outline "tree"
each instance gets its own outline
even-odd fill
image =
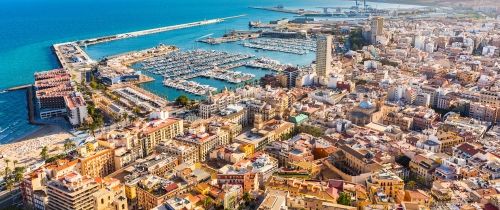
[[[13,188],[14,184],[14,180],[13,179],[9,177],[9,179],[8,177],[5,181],[7,190],[9,190],[9,193]]]
[[[337,203],[340,204],[350,206],[352,202],[351,200],[351,196],[346,193],[342,192],[339,195],[338,200],[337,198]]]
[[[5,169],[4,176],[5,174],[5,179],[7,179],[8,175],[9,177],[10,171],[9,164],[10,160],[9,159],[5,159],[6,166]]]
[[[21,181],[26,170],[26,168],[24,167],[16,167],[14,170],[14,176],[15,182],[19,182]]]
[[[129,117],[127,112],[123,112],[125,113],[121,113],[123,114],[121,115],[123,119],[123,120],[127,121],[127,124],[129,119],[128,117]]]
[[[413,190],[413,188],[414,190],[416,186],[416,182],[412,180],[407,183],[408,188]]]
[[[133,108],[133,113],[137,115],[140,115],[141,111],[139,107],[138,108],[137,106]]]
[[[47,160],[48,158],[48,150],[47,146],[45,146],[42,148],[42,152],[41,150],[40,155],[43,160]]]
[[[87,152],[94,152],[95,151],[95,147],[94,144],[90,143],[88,143],[85,145]]]
[[[205,208],[206,209],[208,209],[209,205],[210,207],[213,202],[211,198],[210,197],[206,197],[204,200],[203,205]]]
[[[189,104],[189,99],[186,95],[183,95],[179,96],[176,100],[176,104],[181,106],[185,106]]]
[[[64,150],[67,151],[72,149],[76,146],[74,142],[70,139],[69,138],[65,140],[64,143]]]
[[[363,37],[362,31],[358,29],[359,30],[354,30],[350,32],[349,39],[350,48],[353,50],[360,50],[365,44],[366,46],[366,42]]]
[[[248,192],[244,192],[243,197],[242,197],[245,203],[246,204],[247,204],[251,201],[251,197],[249,193]]]
[[[300,133],[306,133],[312,135],[316,137],[319,137],[324,135],[324,130],[318,127],[313,126],[309,125],[301,125],[297,127],[297,131]]]

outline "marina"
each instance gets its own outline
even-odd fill
[[[206,95],[207,91],[211,91],[212,92],[217,91],[217,88],[212,87],[208,85],[202,85],[196,82],[182,79],[165,79],[163,82],[164,85],[170,87],[180,90],[182,90],[189,93],[197,95]]]
[[[253,68],[265,69],[274,71],[278,72],[282,72],[283,71],[287,68],[291,66],[290,65],[282,64],[279,61],[270,59],[268,58],[260,58],[247,62],[245,66]]]
[[[148,72],[165,77],[163,85],[185,91],[197,95],[202,95],[209,91],[216,91],[217,89],[207,85],[202,85],[193,81],[187,80],[197,77],[206,77],[226,81],[230,83],[241,83],[253,79],[255,75],[230,70],[232,69],[244,66],[248,63],[244,61],[254,56],[243,54],[201,50],[197,50],[173,52],[165,55],[148,59],[141,63],[139,68]]]
[[[207,72],[213,70],[217,67],[224,69],[227,69],[233,66],[237,67],[236,63],[253,57],[253,55],[249,55],[234,53],[220,52],[214,50],[210,51],[199,49],[195,50],[174,52],[163,56],[148,59],[141,63],[141,67],[140,68],[151,73],[161,75],[167,78],[178,78],[187,79],[202,75]]]
[[[251,41],[240,43],[245,47],[264,50],[272,51],[276,51],[280,52],[297,54],[302,55],[306,54],[310,52],[316,52],[316,42],[312,39],[290,39],[268,38],[259,38]]]

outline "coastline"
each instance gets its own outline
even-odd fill
[[[39,127],[32,131],[25,134],[26,135],[20,136],[20,137],[9,142],[4,144],[0,144],[0,146],[3,145],[21,142],[28,140],[42,137],[51,133],[56,129],[60,129],[64,130],[61,126],[53,125],[40,125]]]
[[[424,6],[429,7],[427,6],[431,6],[434,4],[428,3],[424,3],[418,0],[414,1],[406,0],[368,0],[365,2],[379,3],[396,4],[406,5],[419,6]],[[350,1],[354,1],[356,0],[352,0]],[[360,0],[358,0],[359,3]],[[434,6],[436,6],[435,4]],[[362,2],[361,3],[362,5]]]
[[[60,126],[56,125],[45,125],[37,129],[33,132],[29,133],[23,137],[19,138],[14,141],[4,144],[0,145],[0,160],[10,159],[11,161],[16,160],[19,162],[19,166],[24,166],[28,167],[36,162],[40,161],[40,152],[43,147],[47,146],[50,154],[58,154],[63,146],[65,140],[73,136],[69,131]],[[5,161],[0,161],[0,168],[5,167]]]

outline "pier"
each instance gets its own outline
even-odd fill
[[[213,19],[194,22],[176,25],[156,28],[143,30],[139,31],[125,33],[107,36],[77,41],[80,46],[85,46],[92,45],[112,41],[129,38],[141,36],[158,33],[174,30],[187,28],[206,25],[224,22],[229,19],[232,19],[242,17],[247,15],[243,14],[241,15]]]
[[[249,8],[256,9],[269,11],[278,12],[292,14],[301,15],[305,13],[316,13],[318,12],[312,11],[306,11],[302,9],[297,10],[289,9],[285,9],[285,8],[281,6],[276,6],[278,7],[251,7]]]
[[[22,85],[16,86],[6,89],[6,91],[15,91],[19,90],[26,89],[30,88],[32,85],[33,84],[24,84],[26,85]]]

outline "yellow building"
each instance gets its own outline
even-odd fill
[[[81,157],[79,158],[80,164],[80,170],[81,174],[85,176],[96,177],[104,177],[110,174],[115,171],[114,162],[114,149],[111,149],[99,147],[94,151],[86,151],[85,153],[86,148],[83,148],[83,152],[80,153]]]
[[[430,207],[433,201],[432,196],[421,190],[405,190],[404,201],[405,202],[407,202],[425,206],[428,207]]]
[[[410,161],[409,166],[411,173],[412,173],[423,179],[423,180],[427,182],[433,180],[433,176],[435,168],[439,167],[439,163],[438,163],[431,159],[423,155],[419,154],[418,154]]]
[[[440,151],[442,152],[451,151],[452,147],[453,147],[460,144],[465,142],[465,141],[464,137],[460,136],[457,132],[441,130],[438,130],[436,136],[438,140],[438,142],[440,146]]]
[[[184,130],[183,125],[183,120],[171,118],[166,119],[160,119],[149,122],[146,125],[142,130],[141,135],[142,139],[144,156],[150,155],[154,152],[155,148],[159,143],[161,141],[171,139],[178,135],[183,134]]]
[[[404,189],[404,181],[398,176],[392,172],[387,170],[382,170],[371,175],[369,179],[367,179],[367,186],[370,196],[375,203],[392,203],[396,202],[396,198],[401,194]]]
[[[255,150],[254,145],[252,144],[241,144],[240,149],[239,147],[240,151],[241,151],[245,153],[245,157],[249,157],[254,154]]]
[[[287,199],[287,207],[295,209],[320,209],[324,202],[336,203],[336,201],[338,194],[334,193],[330,190],[327,182],[310,181],[306,180],[291,178],[284,178],[272,176],[268,181],[266,185],[266,190],[273,190],[286,191],[290,194],[289,199]]]
[[[93,193],[94,203],[94,209],[99,210],[124,210],[128,209],[127,199],[125,193],[125,188],[123,184],[120,184],[119,180],[111,178],[106,178],[102,179],[97,179],[97,182],[101,184],[101,189]]]
[[[252,144],[256,151],[260,151],[270,142],[278,140],[282,140],[289,137],[289,135],[293,132],[294,124],[290,122],[279,120],[272,119],[264,122],[261,114],[256,114],[254,122],[254,128],[250,131],[248,131],[242,134],[237,136],[234,141],[239,143],[248,144]]]

